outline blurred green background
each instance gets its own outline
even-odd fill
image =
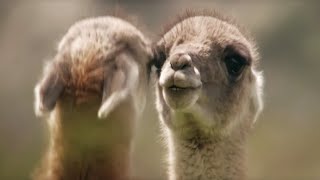
[[[86,17],[110,14],[110,10],[119,5],[125,9],[128,14],[134,14],[145,27],[157,37],[163,24],[173,19],[176,13],[188,8],[215,8],[221,11],[234,16],[243,24],[249,27],[258,41],[262,58],[262,68],[264,72],[266,81],[265,94],[265,109],[255,126],[254,130],[251,134],[248,146],[249,180],[293,180],[320,179],[320,82],[320,1],[275,0],[269,1],[252,0],[248,1],[211,1],[207,0],[191,1],[131,1],[127,0],[109,1],[98,0],[88,1],[81,0],[65,1],[1,0],[0,5],[0,180],[18,180],[29,179],[30,173],[38,162],[45,148],[47,137],[45,121],[35,118],[33,111],[33,88],[41,73],[44,60],[53,56],[57,43],[71,25],[76,21]],[[140,179],[165,179],[164,157],[165,151],[161,145],[157,116],[153,107],[152,93],[149,93],[150,101],[147,107],[144,118],[138,124],[134,149],[134,175]]]

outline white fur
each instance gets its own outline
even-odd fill
[[[34,97],[35,95],[34,107],[35,115],[38,117],[44,117],[49,116],[50,112],[45,109],[42,102],[40,94],[40,86],[41,85],[37,84],[34,89]]]
[[[128,97],[129,91],[128,89],[125,89],[118,92],[114,92],[103,104],[100,108],[98,112],[98,117],[101,119],[103,119],[107,117],[111,111],[113,111],[115,107],[116,107],[124,100]]]
[[[104,119],[107,118],[110,113],[111,112],[122,102],[132,94],[136,94],[132,91],[136,90],[137,85],[139,77],[139,68],[136,62],[132,62],[130,61],[126,63],[129,63],[130,71],[128,74],[127,80],[128,82],[127,86],[123,89],[119,91],[115,92],[113,92],[107,100],[103,103],[98,112],[98,116],[100,119]],[[139,104],[135,103],[135,110],[137,111],[139,110],[138,105]]]
[[[255,93],[254,96],[256,97],[255,100],[256,106],[258,107],[257,112],[254,117],[253,124],[256,122],[257,118],[262,111],[263,109],[263,91],[264,83],[263,72],[259,72],[254,70],[252,70],[252,72],[256,78],[256,87],[252,87],[254,88],[253,91]]]

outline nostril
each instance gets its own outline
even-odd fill
[[[170,61],[171,67],[173,70],[181,70],[185,69],[189,67],[191,67],[191,57],[189,55],[185,54],[186,55],[182,55],[177,57],[178,56],[173,57]]]
[[[190,65],[186,64],[183,64],[181,68],[182,69],[184,69],[188,67]]]

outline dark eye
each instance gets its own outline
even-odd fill
[[[230,55],[232,56],[228,56],[225,58],[225,62],[227,69],[228,73],[233,77],[238,77],[240,75],[244,68],[246,64],[246,60],[240,56],[238,55]]]
[[[156,72],[158,77],[160,77],[161,69],[166,59],[166,55],[162,47],[155,47],[153,50],[153,58],[151,62],[151,64],[155,66],[156,68]]]
[[[152,61],[153,61],[153,63],[158,70],[160,70],[162,67],[166,59],[166,55],[164,51],[163,50],[159,48],[157,48],[153,49],[153,51],[154,57]]]

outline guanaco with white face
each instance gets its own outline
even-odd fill
[[[262,74],[257,68],[259,59],[255,44],[251,37],[231,19],[214,12],[205,11],[199,12],[188,12],[167,28],[163,36],[157,43],[155,50],[155,63],[158,69],[158,74],[156,100],[157,108],[160,118],[163,135],[168,147],[168,172],[170,180],[192,180],[196,179],[211,180],[242,180],[246,179],[245,166],[245,144],[248,132],[262,109],[262,89],[263,81]]]
[[[48,123],[50,135],[50,143],[42,164],[35,173],[34,178],[44,180],[99,179],[130,179],[130,153],[135,121],[143,111],[146,99],[145,93],[148,83],[148,65],[152,55],[149,40],[132,24],[119,18],[108,16],[86,19],[75,23],[61,40],[55,56],[46,66],[42,77],[35,88],[35,111],[37,116],[45,117]]]

